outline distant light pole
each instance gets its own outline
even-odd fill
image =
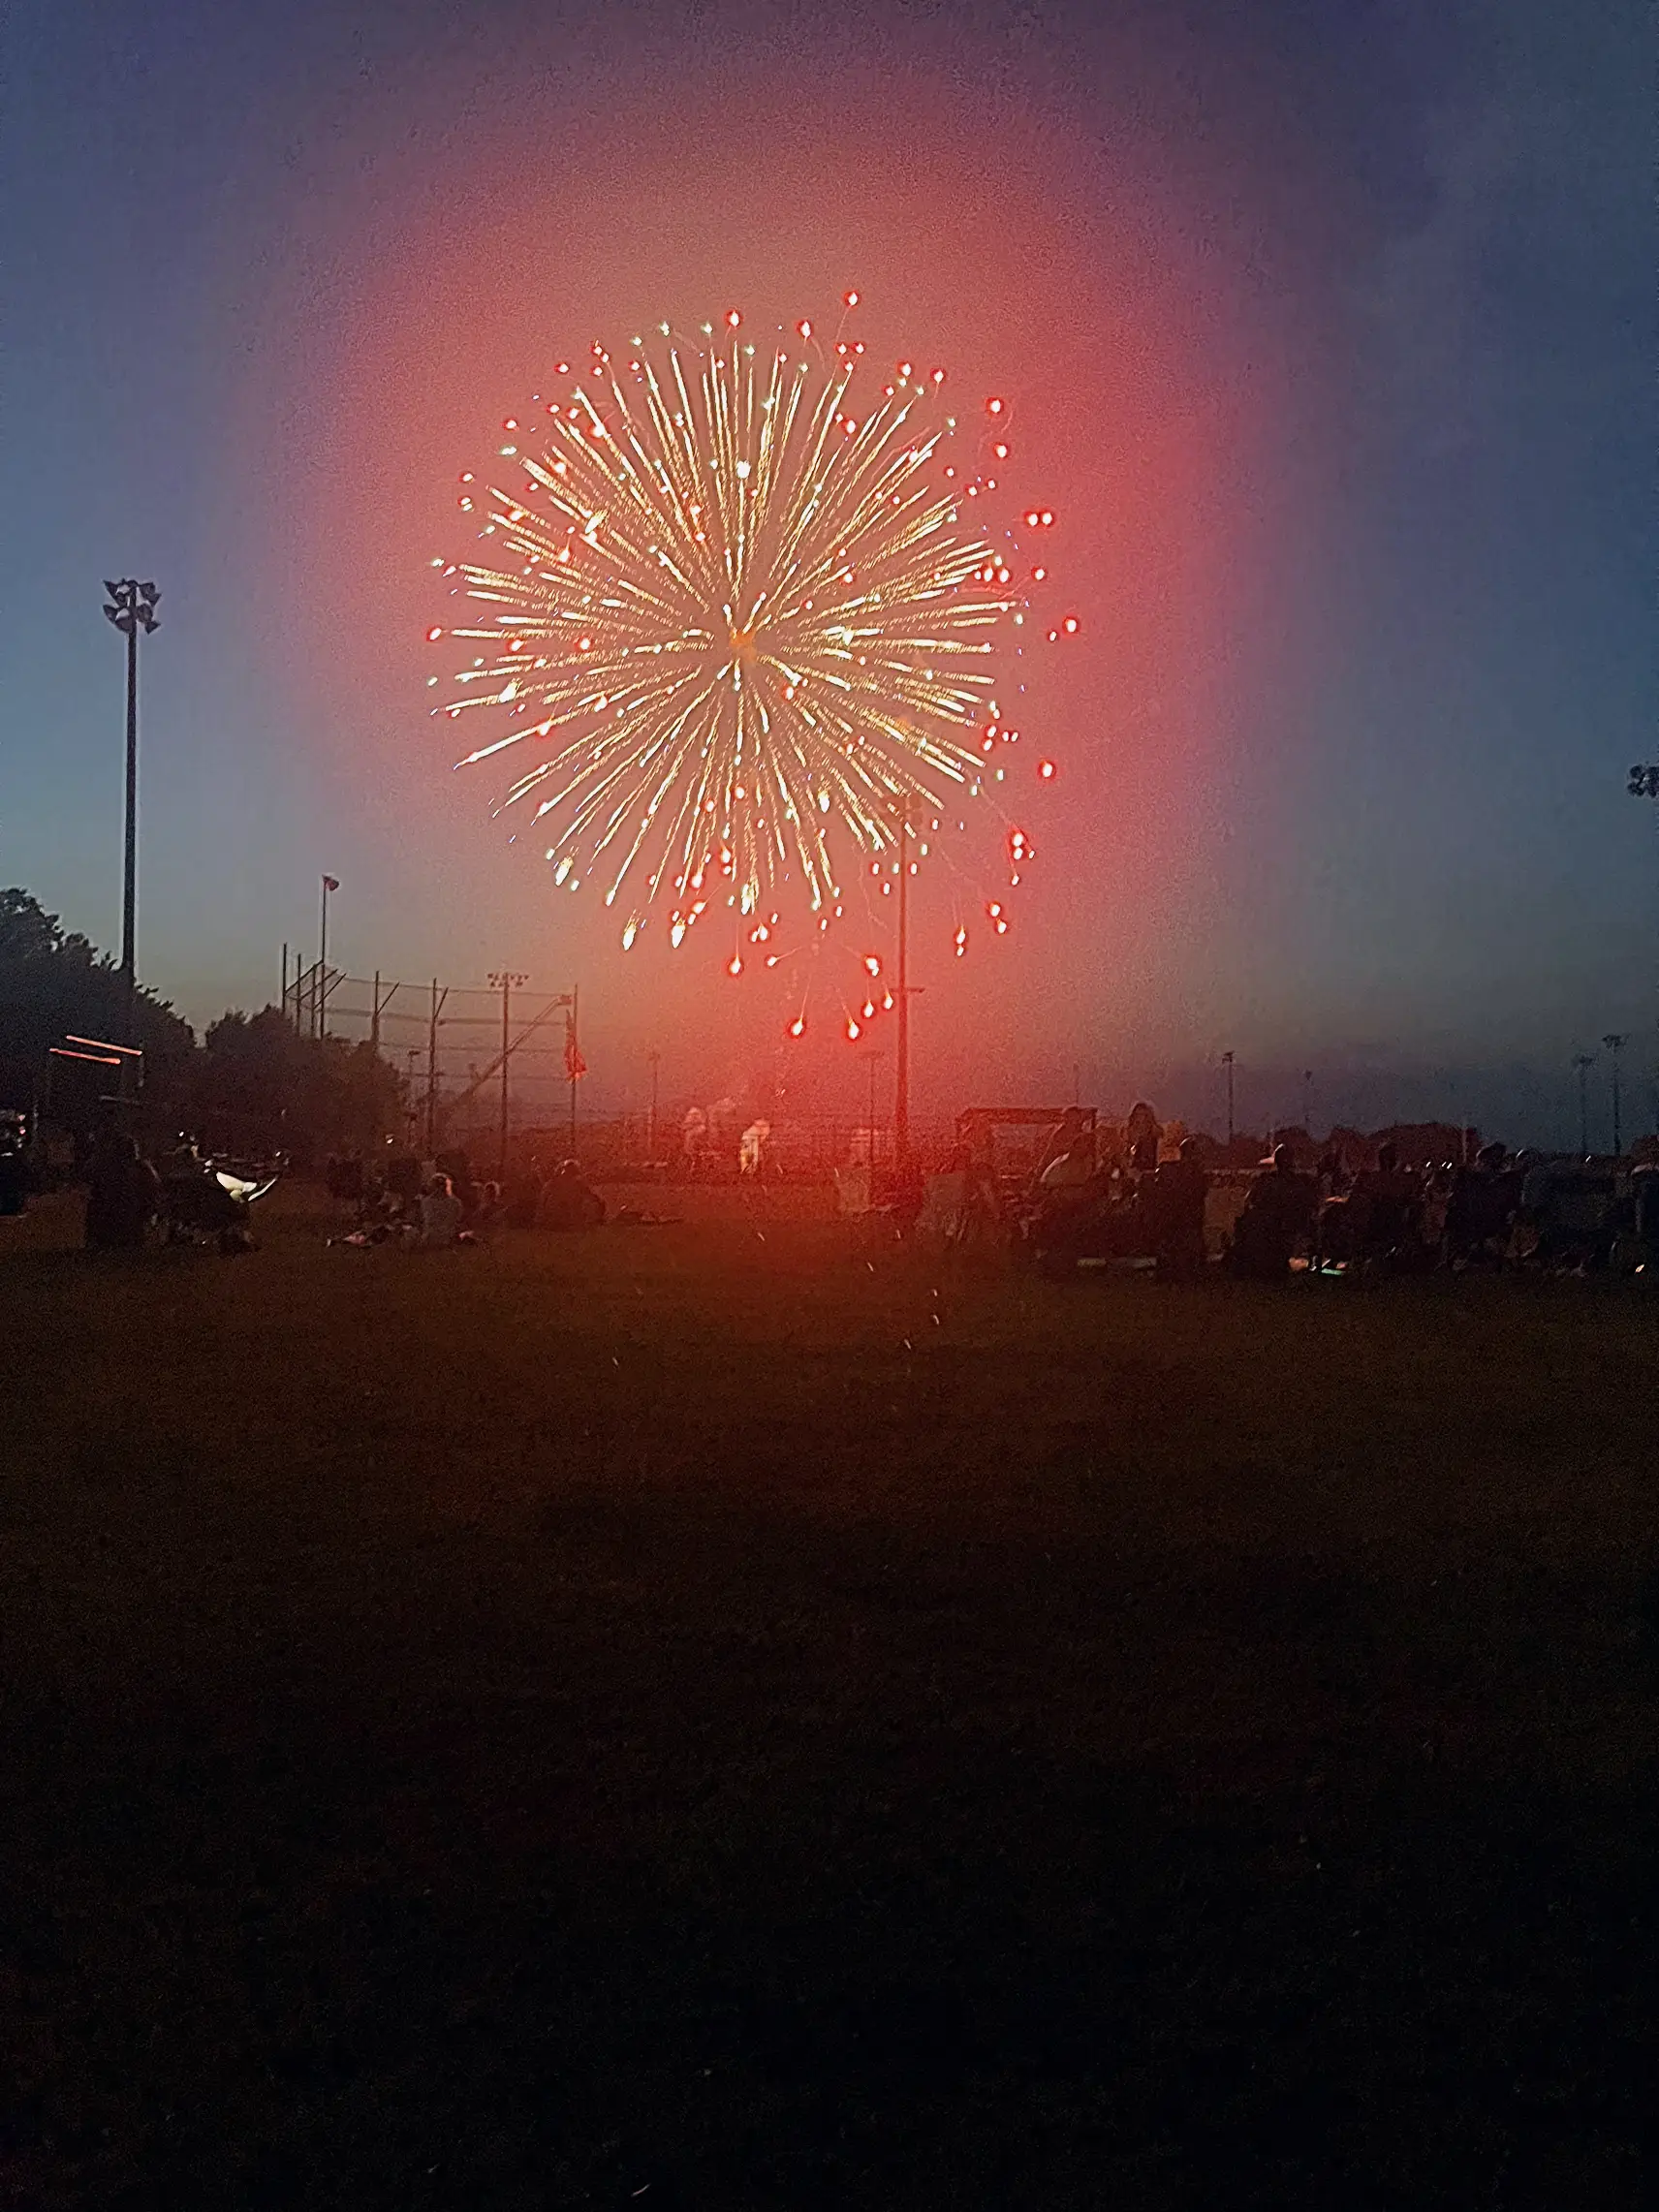
[[[1221,1060],[1226,1072],[1227,1103],[1227,1141],[1230,1152],[1235,1140],[1235,1052],[1230,1049],[1221,1053]]]
[[[1581,1158],[1587,1158],[1589,1154],[1587,1075],[1595,1056],[1591,1053],[1581,1052],[1574,1056],[1572,1064],[1578,1074],[1581,1137]]]
[[[337,892],[340,887],[338,880],[325,873],[321,879],[320,946],[316,986],[314,995],[315,1016],[315,1035],[326,1038],[328,981],[327,961],[329,898],[331,892]]]
[[[1620,1106],[1620,1053],[1628,1039],[1627,1033],[1607,1033],[1602,1041],[1612,1056],[1612,1152],[1615,1159],[1622,1155]]]
[[[654,1047],[646,1054],[651,1074],[648,1136],[648,1162],[654,1164],[657,1160],[660,1050]]]
[[[1313,1074],[1311,1070],[1304,1070],[1302,1076],[1302,1124],[1305,1133],[1311,1137],[1312,1134],[1312,1106]]]
[[[148,637],[158,625],[159,589],[153,582],[131,579],[104,580],[108,599],[103,610],[127,640],[125,828],[122,939],[120,969],[130,995],[136,987],[137,783],[138,705],[138,639],[141,631]]]
[[[506,1178],[509,1142],[511,1044],[510,1040],[510,1004],[512,988],[526,984],[529,979],[525,973],[496,970],[488,975],[489,987],[501,990],[503,1007],[502,1019],[500,1114],[498,1160],[498,1176],[503,1182]]]

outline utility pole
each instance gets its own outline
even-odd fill
[[[502,1033],[498,1178],[505,1182],[509,1145],[511,1044],[510,1039],[510,1004],[512,988],[528,983],[528,976],[520,972],[498,971],[488,974],[490,987],[501,990],[502,997]]]
[[[1572,1064],[1578,1075],[1581,1140],[1581,1158],[1587,1158],[1589,1154],[1587,1080],[1587,1072],[1593,1063],[1594,1054],[1581,1052],[1574,1056]]]
[[[385,998],[381,998],[381,968],[374,971],[374,998],[369,1015],[369,1049],[373,1054],[381,1050],[381,1017],[399,987],[391,983],[391,991],[387,991]]]
[[[126,983],[130,1013],[136,981],[137,799],[138,755],[138,640],[141,630],[147,638],[157,627],[158,587],[152,582],[129,578],[116,581],[104,579],[108,599],[103,611],[126,639],[125,847],[124,857],[122,943],[120,972]]]
[[[579,1037],[578,1021],[579,989],[573,985],[568,1015],[566,1056],[570,1094],[570,1141],[572,1156],[577,1151],[578,1083],[584,1067],[579,1050]]]
[[[909,1021],[910,1015],[908,973],[908,883],[910,868],[910,826],[907,815],[901,820],[897,948],[897,1003],[896,1054],[893,1128],[895,1176],[903,1176],[909,1166]],[[873,1113],[871,1119],[873,1149]]]
[[[647,1055],[651,1075],[647,1158],[649,1163],[655,1164],[657,1157],[660,1052],[654,1046]]]
[[[1229,1048],[1220,1055],[1226,1071],[1227,1109],[1227,1141],[1230,1153],[1235,1140],[1235,1052]]]
[[[436,1152],[438,1096],[438,1035],[440,1012],[447,996],[447,987],[441,994],[438,980],[432,979],[430,986],[430,1001],[427,1047],[427,1075],[425,1108],[425,1155],[430,1159]]]
[[[1629,1037],[1624,1033],[1607,1033],[1602,1041],[1612,1055],[1612,1151],[1615,1159],[1622,1156],[1621,1129],[1620,1062],[1619,1055]]]
[[[1312,1135],[1312,1104],[1313,1075],[1311,1070],[1304,1070],[1302,1075],[1302,1127],[1310,1138]]]

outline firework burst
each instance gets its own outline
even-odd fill
[[[525,418],[509,418],[489,488],[464,476],[458,502],[492,544],[490,563],[438,564],[478,610],[470,624],[427,632],[474,646],[449,716],[480,711],[495,726],[465,765],[510,750],[525,761],[504,801],[533,807],[558,885],[593,884],[624,911],[623,945],[662,912],[673,945],[709,910],[734,912],[742,941],[766,945],[801,923],[822,932],[844,911],[845,883],[890,866],[906,825],[925,835],[1007,778],[992,757],[1014,741],[999,693],[1015,694],[1031,591],[1047,575],[1022,549],[1019,522],[993,523],[996,468],[1008,455],[1005,403],[992,398],[965,437],[946,406],[943,371],[902,362],[883,378],[849,337],[820,346],[807,324],[765,349],[745,341],[736,312],[692,344],[669,329],[615,360],[602,346]],[[1039,510],[1022,516],[1026,539],[1054,519]],[[1010,826],[1014,872],[1031,848]]]

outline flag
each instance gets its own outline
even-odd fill
[[[567,1079],[574,1083],[587,1073],[586,1064],[579,1050],[574,1018],[567,1014],[564,1055]]]
[[[329,893],[337,892],[340,888],[339,881],[326,874],[322,879],[323,887]]]

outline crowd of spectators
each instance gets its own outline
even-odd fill
[[[955,1162],[981,1221],[1019,1236],[1050,1271],[1065,1271],[1081,1260],[1138,1261],[1172,1278],[1193,1278],[1213,1262],[1236,1279],[1279,1280],[1298,1270],[1409,1273],[1527,1266],[1584,1272],[1606,1267],[1634,1274],[1659,1259],[1659,1163],[1578,1161],[1479,1145],[1468,1158],[1408,1164],[1386,1138],[1356,1166],[1340,1144],[1328,1145],[1309,1172],[1283,1143],[1247,1174],[1205,1168],[1203,1140],[1185,1136],[1162,1157],[1152,1109],[1137,1106],[1120,1137],[1104,1142],[1080,1108],[1067,1113],[1052,1133],[1028,1188],[1012,1204],[983,1159],[976,1164],[962,1147]],[[1211,1194],[1238,1198],[1225,1226],[1217,1225]]]
[[[573,1158],[561,1161],[549,1175],[534,1160],[508,1181],[476,1178],[465,1152],[448,1151],[425,1163],[413,1153],[399,1149],[370,1168],[358,1155],[330,1156],[325,1170],[329,1199],[350,1214],[352,1226],[337,1241],[355,1248],[395,1242],[433,1250],[480,1242],[494,1230],[506,1228],[566,1231],[599,1226],[606,1218],[606,1205]]]

